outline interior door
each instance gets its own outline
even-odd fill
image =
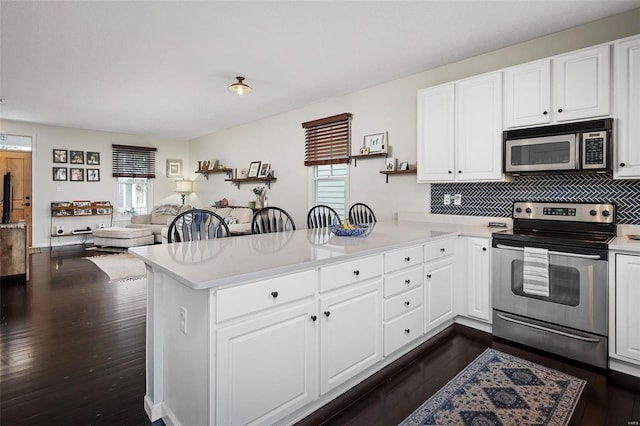
[[[32,201],[31,197],[32,189],[31,170],[32,156],[31,152],[15,151],[6,151],[0,150],[0,175],[3,176],[6,172],[11,172],[13,177],[13,208],[10,220],[15,223],[20,220],[24,220],[28,227],[28,246],[31,247],[32,243]]]

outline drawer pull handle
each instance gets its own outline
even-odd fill
[[[327,318],[328,317],[330,316],[330,311],[325,311],[324,314]]]
[[[317,316],[315,315],[313,315],[310,317],[313,322],[315,322],[317,320]]]
[[[410,257],[406,257],[403,259],[407,262],[410,262]]]
[[[360,272],[359,270],[354,270],[353,273],[355,276],[359,276]]]
[[[431,278],[431,274],[427,274],[427,278],[431,279],[429,278]]]
[[[271,294],[273,298],[277,298],[278,297],[278,293],[277,291],[273,291],[272,293],[271,291]]]
[[[411,279],[406,279],[405,282],[405,284],[409,285],[411,281],[409,280]]]
[[[410,305],[410,301],[405,301],[404,304],[405,306],[409,306]]]
[[[408,328],[403,331],[407,334],[411,333],[410,332],[410,328],[409,330]]]

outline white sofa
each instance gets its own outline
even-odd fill
[[[155,242],[158,243],[163,242],[162,235],[162,230],[168,226],[178,214],[186,210],[190,210],[192,206],[187,204],[183,205],[175,204],[163,204],[154,207],[151,214],[137,215],[133,215],[131,218],[131,224],[126,225],[126,228],[143,228],[152,230]]]
[[[254,212],[253,210],[247,207],[208,207],[205,209],[214,212],[223,218],[227,224],[231,235],[236,235],[251,234],[251,224]],[[168,227],[171,222],[169,221],[163,228],[161,232],[161,239],[162,243],[167,243]]]

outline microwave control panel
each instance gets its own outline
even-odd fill
[[[582,134],[582,144],[583,150],[582,155],[583,169],[598,168],[605,168],[607,163],[606,152],[606,142],[607,134],[604,130],[600,132],[590,132]]]

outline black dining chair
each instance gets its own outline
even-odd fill
[[[327,227],[331,225],[341,225],[341,220],[338,214],[334,209],[329,206],[325,205],[316,205],[309,210],[307,217],[307,227],[311,229],[314,228],[322,228]]]
[[[229,236],[229,229],[224,219],[220,216],[212,211],[199,209],[192,209],[184,212],[176,216],[169,226],[167,237],[168,243],[188,241],[204,240],[227,237]]]
[[[373,211],[370,207],[363,203],[354,203],[350,208],[348,214],[349,221],[351,224],[366,225],[372,224],[377,221],[376,217]]]
[[[283,209],[276,207],[265,207],[255,212],[252,221],[252,234],[257,234],[292,231],[296,229],[294,222],[290,215]]]

